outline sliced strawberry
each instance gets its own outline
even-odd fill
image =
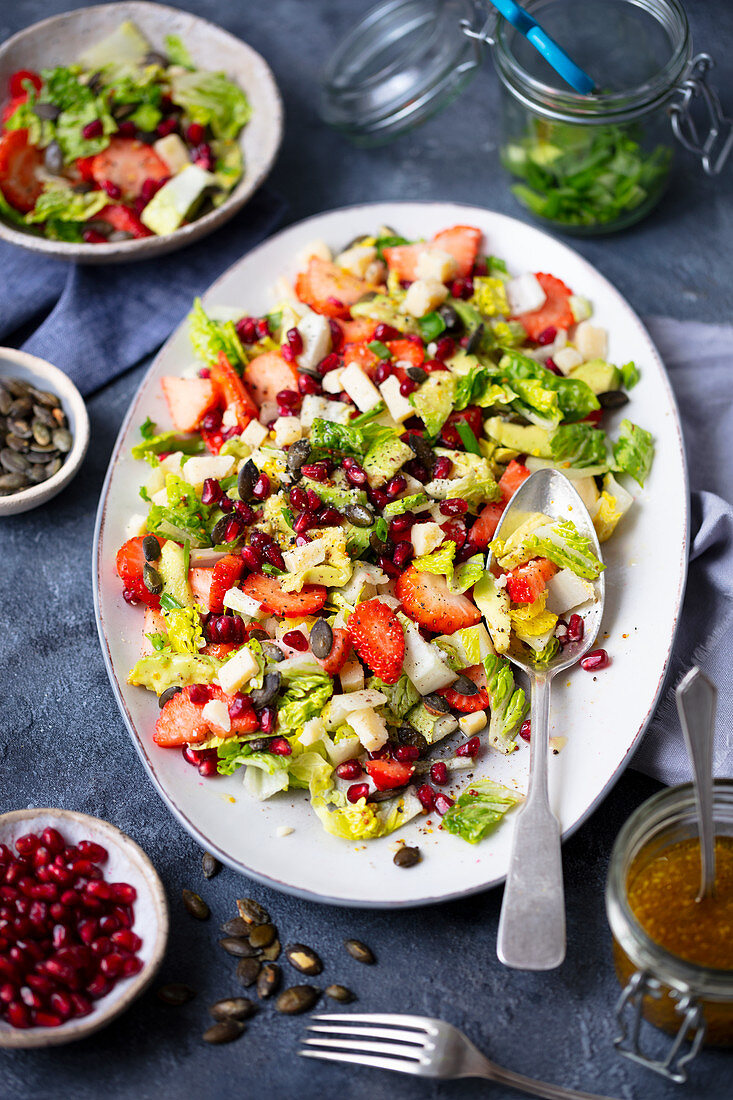
[[[420,366],[424,363],[425,355],[424,350],[420,342],[404,339],[386,341],[386,344],[394,360],[405,362],[413,366]]]
[[[253,358],[244,370],[244,380],[248,390],[256,405],[255,418],[258,414],[258,409],[266,403],[275,403],[277,393],[285,389],[298,389],[298,373],[295,365],[287,362],[276,352],[267,352]]]
[[[223,598],[227,591],[234,586],[241,576],[243,571],[243,562],[240,556],[227,555],[216,563],[213,569],[211,584],[209,594],[209,610],[217,615],[224,612]]]
[[[354,304],[372,289],[371,285],[330,262],[313,256],[309,262],[307,271],[299,273],[294,284],[297,297],[317,312],[333,318],[348,318],[350,306]]]
[[[369,378],[373,380],[377,368],[381,361],[379,357],[364,344],[347,344],[343,350],[344,367],[355,363]]]
[[[140,220],[134,211],[129,207],[122,204],[109,204],[96,214],[94,218],[104,221],[113,226],[115,230],[131,233],[134,238],[139,239],[152,236],[151,232]]]
[[[43,82],[41,76],[34,71],[22,69],[15,72],[10,76],[9,83],[9,92],[12,97],[17,98],[23,95],[27,96],[26,82],[30,82],[36,93],[40,91]]]
[[[389,269],[397,275],[400,280],[412,282],[417,278],[416,269],[419,257],[425,250],[425,245],[421,243],[385,247],[382,252]]]
[[[557,571],[557,565],[545,558],[535,558],[507,573],[507,581],[506,590],[512,601],[527,604],[534,603],[545,589],[548,581]]]
[[[387,758],[368,760],[365,766],[368,773],[379,791],[383,791],[403,787],[410,781],[414,772],[414,766]]]
[[[442,695],[452,709],[465,713],[472,713],[487,709],[489,705],[489,696],[487,690],[485,669],[479,664],[462,669],[461,675],[466,677],[476,684],[479,689],[474,695],[465,695],[450,687],[438,690],[437,694]]]
[[[241,587],[243,592],[259,602],[266,611],[289,618],[296,618],[315,613],[321,609],[326,602],[327,590],[325,586],[314,584],[305,584],[300,592],[285,592],[276,578],[263,574],[251,574],[243,580]]]
[[[476,406],[467,406],[465,409],[451,413],[442,428],[441,437],[443,445],[449,448],[464,450],[465,446],[455,425],[461,421],[467,422],[477,440],[481,438],[483,431],[483,417],[482,410]]]
[[[176,693],[163,707],[158,718],[153,736],[155,743],[164,747],[180,746],[187,743],[194,744],[207,740],[213,735],[223,737],[241,735],[255,731],[258,727],[258,720],[252,707],[247,708],[236,718],[230,718],[230,729],[226,730],[202,716],[205,703],[193,703],[190,698],[189,689],[185,688],[180,692]],[[209,700],[221,700],[229,705],[232,701],[232,697],[228,696],[216,685],[207,685]]]
[[[498,482],[499,489],[501,493],[503,503],[506,504],[517,489],[532,473],[524,464],[512,459]]]
[[[343,333],[344,343],[357,343],[371,341],[374,337],[374,333],[377,327],[378,322],[370,318],[355,318],[350,320],[346,320],[342,319],[337,322]]]
[[[74,167],[82,181],[94,183],[93,169],[94,155],[87,157],[79,157],[76,161]]]
[[[318,660],[326,673],[331,676],[335,676],[341,671],[349,656],[352,644],[351,636],[347,630],[336,627],[333,631],[333,644],[328,657]]]
[[[209,378],[185,378],[165,375],[160,381],[174,426],[180,431],[187,432],[196,430],[205,414],[217,404],[217,393],[213,383]]]
[[[469,540],[472,545],[481,550],[486,549],[493,538],[502,516],[505,506],[504,501],[488,503],[479,514],[469,533]]]
[[[551,275],[537,272],[536,277],[546,294],[546,300],[539,309],[520,314],[513,318],[523,325],[529,337],[535,341],[546,328],[567,329],[575,322],[569,300],[573,292],[562,281]]]
[[[604,411],[603,408],[599,408],[588,413],[580,422],[586,422],[591,423],[594,427],[598,427],[602,420]]]
[[[43,189],[38,173],[43,164],[43,152],[28,143],[28,131],[24,129],[7,131],[0,139],[0,188],[8,202],[19,211],[27,213],[32,210]]]
[[[377,676],[386,683],[396,683],[401,673],[405,649],[405,642],[403,628],[393,610],[386,604],[375,598],[358,604],[347,625],[356,652],[372,671]]]
[[[227,656],[237,647],[234,643],[207,643],[200,651],[203,655],[211,656],[219,660],[223,660]]]
[[[213,567],[197,567],[190,568],[188,576],[189,585],[195,602],[206,610],[210,610],[209,602],[213,573]]]
[[[248,388],[244,383],[228,360],[224,352],[220,352],[216,361],[210,365],[210,378],[219,397],[224,406],[233,410],[237,419],[237,423],[240,428],[245,428],[250,421],[258,416],[258,409],[251,397]]]
[[[449,592],[445,578],[440,575],[421,572],[411,566],[396,581],[396,595],[408,615],[420,625],[436,633],[450,634],[481,621],[481,614],[471,600],[465,595],[454,595]]]
[[[147,637],[150,634],[162,634],[166,633],[167,629],[164,617],[160,610],[150,606],[146,606],[144,614],[143,635],[143,648],[146,653],[153,652],[153,648]]]
[[[137,600],[156,609],[160,607],[160,597],[151,593],[145,585],[143,578],[143,572],[145,561],[142,545],[145,536],[137,536],[126,541],[119,550],[116,557],[116,569],[126,589],[130,591]],[[162,545],[163,540],[159,538],[158,542]]]
[[[106,182],[110,182],[119,188],[124,198],[132,200],[138,197],[146,180],[151,179],[156,181],[166,179],[171,175],[169,167],[150,146],[134,138],[112,137],[107,148],[94,156],[92,164],[92,177],[101,186]]]
[[[472,271],[483,235],[480,229],[468,226],[460,225],[442,231],[433,238],[432,244],[453,256],[458,265],[458,277],[468,276]]]

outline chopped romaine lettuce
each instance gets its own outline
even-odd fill
[[[527,710],[525,692],[520,688],[516,688],[511,666],[506,658],[489,655],[483,661],[485,670],[489,697],[490,717],[488,738],[490,744],[504,754],[511,752],[515,748],[516,738]]]
[[[518,351],[511,350],[505,353],[500,360],[500,373],[513,385],[518,381],[524,379],[534,379],[540,381],[545,389],[553,390],[557,393],[557,397],[563,420],[572,422],[584,419],[590,412],[597,410],[600,406],[595,394],[585,382],[579,379],[557,376],[543,365]]]
[[[178,35],[168,34],[164,39],[166,51],[169,61],[173,65],[178,65],[192,71],[195,67],[192,58],[188,49],[182,40]]]
[[[634,424],[629,419],[624,419],[621,424],[619,438],[613,447],[615,463],[618,470],[630,474],[642,488],[651,468],[654,454],[654,441],[650,432]]]
[[[85,193],[77,193],[70,188],[47,182],[33,209],[26,216],[26,222],[30,224],[46,222],[50,220],[66,222],[83,222],[97,214],[110,200],[105,192],[96,191]]]
[[[284,677],[287,687],[277,703],[278,732],[285,736],[292,736],[301,730],[306,721],[321,714],[326,704],[333,694],[333,681],[325,671],[318,673],[286,673]]]
[[[442,825],[448,831],[474,844],[483,839],[500,821],[506,812],[523,799],[521,794],[488,779],[473,781],[469,788],[463,792],[443,816]]]
[[[246,95],[238,85],[229,80],[223,72],[198,71],[173,74],[171,81],[171,98],[175,104],[183,108],[192,121],[210,127],[215,137],[232,141],[251,117],[251,109]]]
[[[186,607],[172,609],[164,612],[169,643],[176,653],[198,654],[205,644],[201,623],[201,616],[205,613],[204,609],[198,606],[190,608]]]
[[[494,539],[489,546],[502,569],[511,570],[534,557],[546,557],[561,568],[569,568],[577,575],[591,580],[595,579],[605,567],[593,553],[590,538],[580,533],[571,520],[554,519],[539,512],[531,516],[514,531],[506,540]]]
[[[203,504],[190,484],[174,474],[166,475],[167,505],[153,504],[148,513],[147,526],[150,533],[157,533],[183,540],[189,538],[193,547],[210,547],[212,543],[209,531],[210,521],[214,508]]]
[[[550,440],[553,459],[576,468],[581,468],[607,465],[606,433],[586,422],[559,426],[553,433]]]
[[[374,675],[367,682],[367,687],[381,692],[387,697],[387,702],[381,705],[383,709],[385,719],[395,725],[400,723],[411,709],[420,701],[420,694],[404,672],[394,684],[386,684]]]
[[[208,365],[216,364],[220,353],[224,352],[230,364],[236,367],[246,361],[246,356],[233,321],[216,321],[207,316],[203,308],[200,298],[196,298],[189,319],[189,335],[196,356]]]

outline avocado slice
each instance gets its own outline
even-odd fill
[[[161,554],[157,564],[157,569],[163,582],[164,592],[173,597],[184,607],[194,607],[194,601],[185,570],[183,548],[173,541],[166,541],[161,548]]]
[[[485,619],[491,639],[498,654],[505,653],[508,649],[510,640],[511,622],[509,611],[510,605],[510,600],[505,588],[499,588],[493,575],[487,571],[476,584],[473,591],[474,600]]]
[[[201,655],[174,653],[156,653],[141,657],[128,675],[128,683],[137,686],[142,686],[159,694],[173,686],[182,687],[197,683],[209,683],[214,680],[222,662],[212,657]]]
[[[393,477],[406,462],[415,457],[411,448],[396,436],[370,448],[365,457],[363,466],[372,488],[376,488],[384,484]]]
[[[195,164],[189,164],[169,180],[153,197],[141,213],[141,220],[146,227],[158,235],[164,235],[174,232],[194,211],[208,188],[216,185],[216,177]]]
[[[534,425],[522,425],[505,422],[499,417],[492,417],[484,422],[484,432],[502,447],[521,453],[531,454],[537,457],[552,458],[551,439],[552,433],[544,428]]]
[[[617,367],[601,359],[596,359],[584,363],[570,370],[570,377],[583,381],[587,384],[595,395],[619,389],[621,385],[621,373]]]

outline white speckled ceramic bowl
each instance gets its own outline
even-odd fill
[[[60,470],[46,481],[6,496],[0,496],[0,518],[30,510],[46,502],[56,495],[71,481],[78,471],[86,454],[90,432],[88,415],[83,398],[70,378],[58,368],[47,362],[25,352],[10,348],[0,348],[0,381],[4,377],[16,377],[31,383],[39,389],[54,392],[60,399],[74,440],[72,448]]]
[[[273,164],[282,139],[283,111],[280,95],[270,68],[261,56],[250,47],[221,28],[193,14],[142,0],[125,1],[80,9],[43,20],[9,38],[0,47],[0,99],[5,99],[10,75],[20,69],[38,70],[75,61],[84,48],[112,33],[125,19],[133,21],[156,49],[164,50],[164,38],[170,34],[179,35],[189,50],[196,65],[202,69],[225,71],[247,93],[252,109],[252,117],[239,136],[245,164],[244,176],[221,206],[168,235],[104,244],[81,244],[56,241],[24,231],[0,218],[0,237],[16,245],[62,259],[95,264],[127,262],[169,253],[207,235],[239,211],[267,176]]]
[[[162,962],[168,939],[169,921],[167,900],[160,878],[148,857],[133,840],[110,823],[94,817],[68,810],[39,808],[14,811],[0,816],[0,842],[13,849],[16,838],[31,832],[39,833],[48,826],[58,829],[69,843],[75,844],[84,839],[92,840],[107,849],[110,857],[102,866],[107,881],[130,883],[138,892],[134,908],[134,930],[143,940],[138,956],[144,961],[143,969],[135,976],[120,980],[106,996],[95,1002],[92,1013],[85,1017],[70,1020],[57,1027],[14,1028],[0,1018],[0,1048],[34,1048],[59,1045],[81,1039],[104,1027],[128,1008],[152,982]]]

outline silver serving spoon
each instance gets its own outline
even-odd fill
[[[679,716],[693,770],[701,851],[701,882],[697,902],[714,895],[715,873],[715,832],[713,812],[713,784],[712,763],[717,689],[695,665],[685,676],[676,688],[676,699]]]
[[[594,584],[597,598],[590,611],[584,612],[584,636],[580,642],[567,645],[545,669],[537,670],[531,662],[511,653],[506,654],[511,662],[526,672],[531,681],[531,726],[529,790],[521,811],[516,817],[510,865],[505,887],[498,933],[497,951],[500,961],[510,967],[529,970],[550,970],[563,963],[566,950],[565,912],[559,824],[549,805],[548,779],[550,682],[556,674],[574,664],[592,647],[601,624],[605,594],[604,572]],[[553,518],[569,518],[582,534],[590,538],[593,551],[600,560],[600,548],[590,515],[570,480],[555,469],[542,469],[531,475],[519,488],[509,502],[494,537],[505,539],[532,513],[541,512]],[[494,563],[490,553],[487,568]]]

